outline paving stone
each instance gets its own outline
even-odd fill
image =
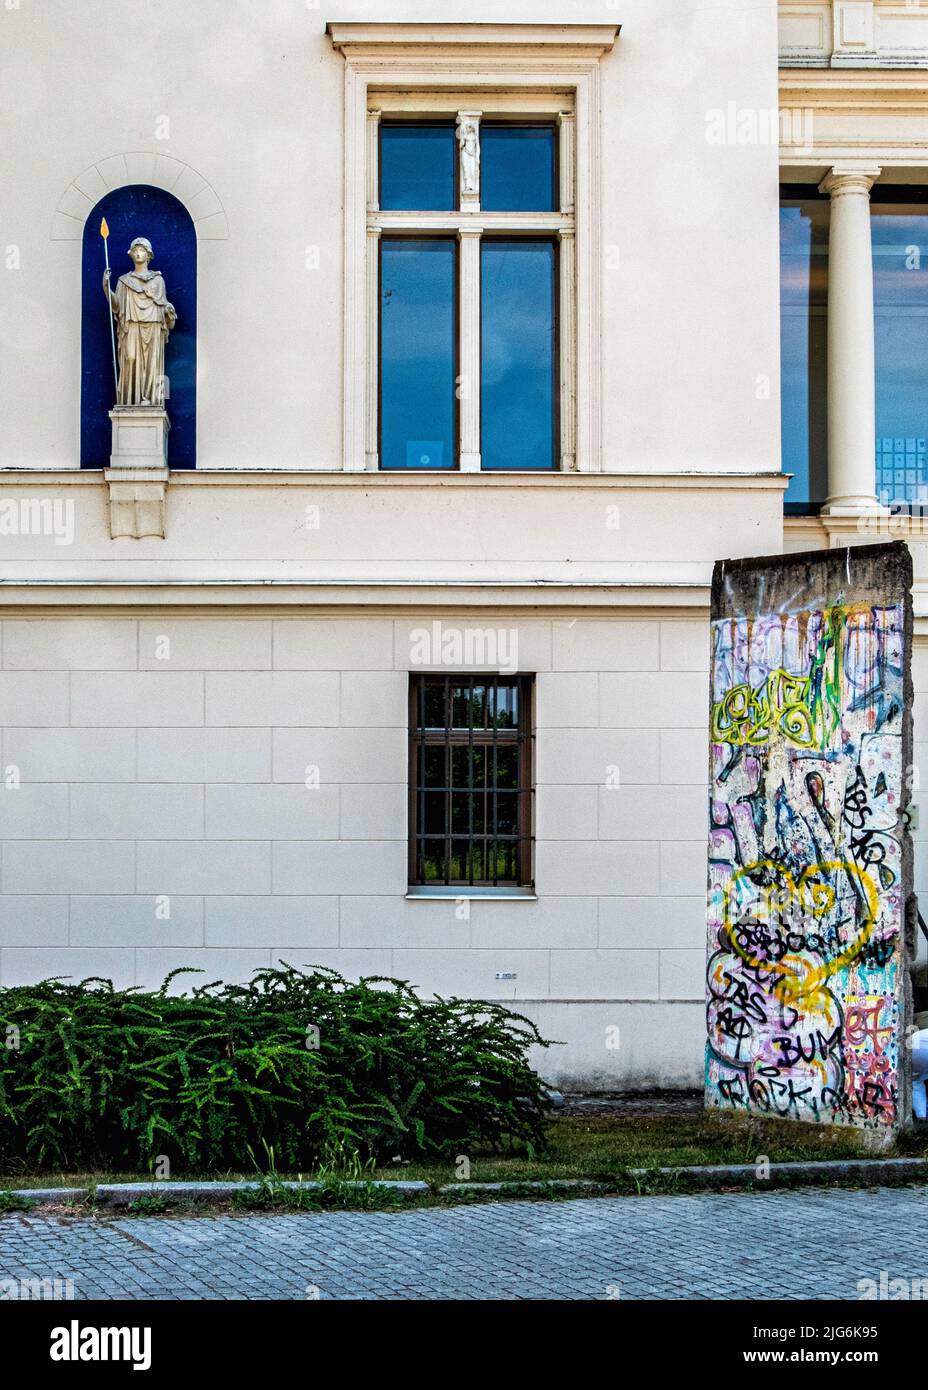
[[[0,1279],[72,1279],[76,1298],[305,1300],[314,1286],[320,1299],[611,1299],[686,1299],[855,1299],[862,1278],[924,1278],[928,1233],[928,1186],[858,1190],[807,1190],[587,1199],[556,1203],[503,1201],[479,1206],[383,1212],[337,1212],[163,1217],[115,1221],[12,1213],[0,1217]],[[832,1247],[822,1247],[821,1231],[840,1232]]]

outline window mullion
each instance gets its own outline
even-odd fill
[[[480,250],[482,227],[469,226],[459,228],[459,359],[457,381],[459,424],[459,467],[461,471],[480,471],[481,465],[480,414]]]

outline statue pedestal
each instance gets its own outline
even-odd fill
[[[167,447],[170,422],[164,407],[142,406],[117,407],[109,412],[112,428],[111,468],[167,467]]]
[[[110,533],[112,538],[123,537],[137,538],[152,537],[163,538],[165,534],[165,494],[169,471],[167,464],[167,444],[170,422],[162,406],[115,407],[110,413],[112,428],[112,449],[109,468],[103,471],[109,491]]]

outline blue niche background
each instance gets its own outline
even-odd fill
[[[103,243],[99,233],[101,219],[105,217],[110,231],[109,250],[112,289],[121,275],[132,269],[127,250],[134,236],[145,236],[155,248],[152,266],[164,276],[168,297],[177,311],[177,325],[168,338],[165,369],[170,393],[166,406],[171,426],[168,443],[168,457],[171,468],[194,468],[196,460],[196,289],[197,241],[192,219],[181,202],[164,190],[145,185],[129,185],[112,191],[99,201],[87,219],[83,233],[82,270],[81,467],[108,467],[111,448],[111,424],[108,414],[115,402],[111,339],[102,284],[105,265]]]

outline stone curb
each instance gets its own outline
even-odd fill
[[[254,1180],[224,1182],[189,1182],[179,1181],[119,1184],[101,1184],[96,1187],[96,1198],[101,1205],[128,1205],[139,1198],[150,1197],[175,1198],[183,1200],[192,1200],[234,1196],[237,1192],[262,1191],[266,1185]],[[340,1183],[345,1188],[366,1190],[371,1187],[411,1196],[426,1195],[432,1190],[425,1181],[388,1181],[384,1180],[352,1181]],[[280,1189],[312,1192],[326,1189],[328,1184],[308,1180],[304,1181],[285,1181],[272,1185]]]
[[[628,1169],[629,1175],[636,1178],[660,1177],[682,1177],[699,1179],[708,1185],[738,1182],[764,1183],[778,1177],[817,1179],[853,1179],[872,1185],[908,1177],[928,1177],[928,1159],[914,1158],[897,1158],[893,1159],[858,1159],[819,1161],[795,1161],[769,1164],[769,1178],[759,1178],[756,1164],[730,1165],[694,1165],[690,1166]]]
[[[458,1182],[444,1185],[436,1189],[437,1195],[458,1195],[463,1192],[496,1193],[514,1193],[528,1191],[559,1191],[576,1190],[592,1192],[606,1192],[610,1190],[611,1185],[605,1182],[589,1179],[553,1179],[545,1181],[527,1180],[523,1181],[513,1180],[498,1182]]]
[[[661,1178],[684,1178],[700,1182],[704,1187],[769,1184],[779,1177],[811,1181],[853,1180],[869,1185],[915,1178],[928,1178],[928,1159],[912,1158],[777,1162],[769,1165],[769,1178],[759,1178],[755,1164],[689,1166],[628,1169],[627,1176],[637,1179]],[[139,1198],[158,1197],[191,1200],[231,1197],[240,1192],[259,1191],[266,1185],[254,1180],[234,1181],[178,1181],[97,1185],[95,1189],[75,1188],[0,1189],[35,1204],[76,1203],[94,1197],[100,1205],[127,1206]],[[553,1179],[546,1181],[456,1182],[433,1189],[425,1180],[396,1180],[346,1181],[339,1185],[351,1189],[374,1188],[413,1197],[426,1195],[459,1196],[464,1193],[503,1194],[561,1191],[604,1193],[614,1190],[615,1183],[590,1179]],[[276,1186],[291,1191],[319,1191],[329,1185],[316,1181],[284,1181]]]
[[[90,1189],[74,1187],[57,1187],[55,1188],[20,1189],[0,1189],[16,1197],[42,1204],[57,1203],[72,1203],[85,1200],[88,1196]]]

